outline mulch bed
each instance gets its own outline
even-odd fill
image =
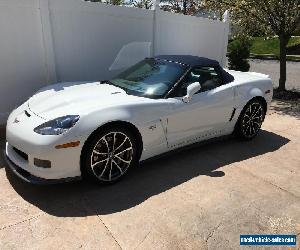
[[[276,88],[273,93],[273,99],[277,100],[294,101],[300,101],[300,92],[296,90],[289,90],[281,91]]]

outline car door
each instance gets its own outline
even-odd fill
[[[171,147],[181,146],[187,144],[216,136],[222,133],[229,121],[233,111],[234,101],[234,92],[231,84],[223,84],[222,77],[218,69],[213,67],[198,67],[191,70],[180,84],[176,87],[169,100],[171,103],[171,111],[167,118],[168,123],[167,134],[168,146]],[[188,103],[183,103],[182,98],[186,93],[187,86],[194,82],[199,82],[201,86],[201,90],[192,97],[192,100]]]

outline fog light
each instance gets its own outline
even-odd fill
[[[45,168],[51,168],[51,162],[47,160],[43,160],[35,158],[34,159],[34,165],[38,167]]]

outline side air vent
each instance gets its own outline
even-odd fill
[[[232,121],[236,111],[236,108],[234,108],[230,118],[229,121]]]
[[[31,117],[32,116],[28,113],[29,112],[25,110],[25,114],[27,117]]]

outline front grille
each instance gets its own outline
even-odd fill
[[[14,147],[13,146],[13,150],[22,158],[27,161],[28,161],[28,155],[20,150]]]
[[[9,162],[17,172],[17,173],[26,178],[30,177],[31,175],[29,172],[19,167],[7,157],[7,159]]]
[[[15,166],[16,171],[21,175],[26,178],[30,177],[31,175],[29,172],[17,166]]]

